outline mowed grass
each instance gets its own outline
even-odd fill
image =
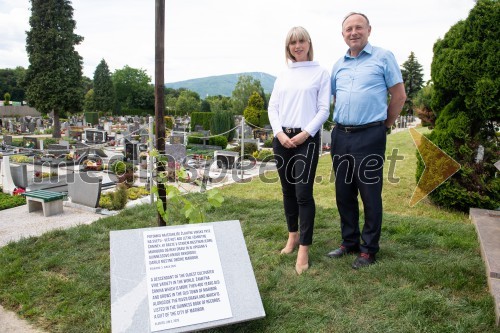
[[[322,156],[318,169],[315,196],[317,208],[314,243],[311,249],[311,268],[299,277],[294,271],[295,255],[278,255],[287,238],[279,181],[274,171],[247,183],[237,183],[220,188],[226,200],[221,208],[208,212],[207,221],[240,220],[266,315],[263,319],[208,330],[212,332],[482,332],[500,332],[494,323],[494,306],[488,287],[475,230],[467,215],[438,208],[425,199],[414,207],[408,205],[415,186],[415,148],[408,131],[389,135],[387,155],[395,148],[404,159],[396,163],[394,172],[389,176],[390,161],[386,162],[384,193],[384,220],[380,251],[376,265],[357,271],[351,268],[354,255],[337,260],[328,259],[325,254],[341,242],[338,210],[335,205],[335,195],[329,155]],[[127,210],[116,216],[102,219],[91,225],[47,233],[39,237],[28,238],[0,249],[0,303],[49,332],[110,332],[109,231],[156,226],[156,213],[151,206],[145,205]]]

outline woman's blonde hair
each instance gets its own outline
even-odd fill
[[[295,57],[290,53],[289,46],[292,41],[308,41],[310,45],[309,47],[309,51],[306,58],[310,61],[314,60],[313,59],[313,47],[311,39],[309,34],[305,28],[299,26],[291,28],[287,35],[285,45],[285,49],[286,61],[291,60],[292,62],[296,62]]]

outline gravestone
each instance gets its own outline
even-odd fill
[[[100,198],[102,182],[102,177],[93,177],[88,174],[84,172],[80,172],[67,175],[68,187],[68,195],[71,199],[71,203],[79,204],[88,207],[95,208],[98,206]]]
[[[96,144],[102,144],[107,142],[107,132],[103,130],[93,129],[86,129],[85,132],[85,140],[87,143]]]
[[[64,154],[68,154],[69,152],[68,146],[63,145],[59,144],[49,144],[47,148],[48,150],[48,154],[53,154],[51,155],[59,156]]]
[[[10,146],[12,145],[12,136],[8,135],[4,135],[3,137],[3,141],[5,145]]]
[[[165,155],[167,155],[169,163],[174,161],[180,163],[185,159],[186,155],[186,147],[182,144],[171,144],[169,145],[165,145]]]
[[[219,168],[227,169],[231,169],[235,167],[235,163],[239,157],[239,153],[230,151],[215,151],[214,154],[214,158]]]
[[[110,231],[111,324],[113,333],[179,332],[195,331],[266,317],[239,221],[223,221],[210,223],[115,231]]]
[[[23,137],[23,147],[25,148],[34,149],[39,149],[38,142],[37,138],[33,137]]]
[[[184,144],[184,134],[177,134],[173,133],[170,137],[170,141],[169,139],[170,144]]]
[[[25,164],[17,165],[11,164],[10,166],[11,176],[13,183],[17,188],[21,188],[26,189],[28,186],[27,165]]]

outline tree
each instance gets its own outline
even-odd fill
[[[210,108],[212,112],[223,111],[230,111],[232,108],[232,101],[230,97],[219,95],[215,96],[208,96],[205,100],[210,104]]]
[[[427,126],[434,127],[436,115],[432,109],[431,104],[433,91],[434,91],[432,83],[429,83],[419,91],[412,101],[414,108],[414,110],[419,118],[422,120],[422,125]]]
[[[151,83],[151,79],[143,69],[136,69],[126,65],[123,69],[119,69],[114,72],[111,77],[116,93],[116,100],[120,107],[124,109],[133,109],[154,110],[154,86],[149,83]]]
[[[103,58],[96,68],[94,75],[94,92],[93,97],[95,110],[100,111],[107,112],[111,113],[114,109],[115,101],[115,93],[111,76],[108,66]]]
[[[11,97],[10,92],[9,94],[8,92],[4,94],[4,105],[6,106],[10,105],[10,101]]]
[[[19,66],[14,69],[0,69],[0,96],[4,96],[5,93],[9,92],[11,96],[11,100],[20,102],[24,101],[25,97],[25,91],[22,85],[25,75],[26,71],[23,67]]]
[[[201,101],[200,111],[203,112],[211,112],[210,103],[208,101],[204,100]]]
[[[437,113],[436,126],[429,136],[430,140],[460,164],[461,169],[429,195],[436,204],[468,212],[471,207],[491,209],[500,207],[500,178],[496,177],[497,170],[494,165],[498,160],[498,140],[495,127],[500,120],[500,54],[500,27],[497,22],[500,15],[500,2],[496,0],[478,0],[466,19],[452,26],[442,40],[438,40],[434,45],[434,54],[431,66],[431,77],[434,84],[431,105],[433,110]],[[420,177],[423,168],[421,160],[418,166],[417,177]]]
[[[253,127],[257,127],[260,126],[260,114],[263,110],[264,104],[264,100],[257,92],[253,92],[248,101],[248,105],[245,109],[243,113],[245,119],[248,124]]]
[[[29,104],[34,107],[40,112],[45,113],[53,112],[54,119],[53,138],[61,138],[59,116],[67,112],[73,113],[81,111],[83,100],[82,77],[82,58],[75,49],[75,45],[79,45],[84,38],[74,33],[76,23],[73,19],[73,9],[69,0],[31,0],[31,16],[29,21],[31,28],[27,33],[26,48],[30,64],[26,73],[26,96]]]
[[[401,70],[405,88],[407,97],[407,99],[403,108],[403,114],[413,114],[413,105],[412,101],[413,99],[423,86],[423,69],[417,60],[413,51],[412,51],[409,56],[407,61],[405,61],[402,66],[404,68]]]
[[[232,93],[232,98],[233,112],[236,114],[243,114],[244,109],[247,107],[250,96],[255,92],[257,92],[261,96],[264,101],[264,108],[267,109],[267,102],[263,87],[261,85],[260,81],[256,79],[249,75],[240,75],[237,83]]]
[[[93,89],[91,89],[85,94],[84,101],[84,111],[87,112],[93,112],[96,110],[94,94],[95,94]]]
[[[179,98],[177,99],[175,107],[177,115],[189,115],[193,112],[199,111],[200,107],[200,99],[198,93],[187,90],[183,90],[180,94]]]

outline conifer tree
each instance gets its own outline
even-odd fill
[[[83,102],[84,92],[82,88],[82,59],[75,48],[84,38],[74,33],[76,23],[73,19],[73,9],[69,0],[31,0],[31,16],[29,21],[31,29],[27,32],[26,47],[30,65],[27,70],[25,79],[26,87],[26,97],[29,104],[40,112],[45,113],[53,112],[54,119],[53,138],[61,138],[59,116],[68,112],[72,113],[81,111]]]
[[[403,109],[403,114],[413,114],[413,105],[412,101],[413,99],[421,89],[423,85],[423,69],[421,65],[417,60],[413,51],[409,55],[408,60],[403,63],[401,72],[402,72],[403,79],[407,97],[407,100]]]
[[[108,112],[112,112],[114,108],[115,102],[115,93],[111,76],[108,66],[105,60],[103,58],[96,68],[94,75],[94,93],[93,97],[94,101],[94,106],[97,111]]]
[[[497,134],[500,120],[500,62],[500,26],[497,21],[500,16],[500,0],[478,0],[466,19],[452,26],[442,39],[434,43],[434,55],[431,67],[431,75],[433,87],[431,106],[437,115],[434,129],[429,136],[430,140],[461,165],[461,169],[430,194],[432,201],[439,205],[468,212],[470,208],[496,209],[500,207],[500,180],[495,164],[499,159],[498,151],[499,141]],[[421,160],[417,167],[417,180],[422,173],[424,166]]]

